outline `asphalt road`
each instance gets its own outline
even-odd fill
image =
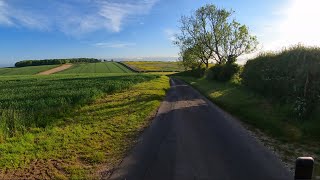
[[[108,179],[115,180],[121,179],[134,180],[243,180],[292,180],[293,178],[289,172],[277,158],[276,156],[250,135],[237,119],[235,119],[220,109],[205,98],[192,88],[179,80],[171,80],[171,88],[168,92],[166,99],[162,104],[156,117],[149,128],[144,132],[137,145]]]

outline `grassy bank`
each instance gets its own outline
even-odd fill
[[[165,91],[169,88],[168,78],[163,76],[157,78],[153,78],[132,86],[128,89],[114,92],[111,94],[103,96],[57,120],[51,125],[45,128],[33,128],[27,133],[20,137],[7,139],[7,141],[0,144],[0,178],[17,179],[36,178],[43,179],[47,178],[58,179],[98,179],[101,172],[108,172],[114,165],[118,163],[132,146],[140,133],[150,123],[150,118],[156,111],[165,95]]]
[[[224,83],[209,81],[203,78],[202,79],[198,79],[190,77],[177,77],[187,82],[200,91],[217,105],[234,115],[251,127],[251,130],[258,129],[277,140],[276,148],[282,149],[287,157],[293,161],[295,157],[310,155],[309,152],[315,157],[320,156],[320,142],[319,140],[320,124],[316,117],[305,122],[299,122],[292,117],[292,109],[290,105],[282,104],[271,99],[266,98],[253,92],[246,88],[240,85],[229,83]],[[317,174],[320,174],[319,167],[317,167]],[[280,146],[285,144],[290,144],[286,146]]]

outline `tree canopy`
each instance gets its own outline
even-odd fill
[[[227,62],[229,58],[235,59],[241,55],[252,52],[256,49],[258,42],[256,36],[250,35],[249,31],[247,26],[241,24],[232,18],[234,11],[216,7],[214,4],[208,4],[202,7],[201,7],[189,16],[182,16],[180,22],[180,33],[176,35],[176,40],[174,43],[180,47],[181,55],[192,52],[195,58],[194,61],[199,61],[208,67],[210,59],[219,64],[223,64]]]

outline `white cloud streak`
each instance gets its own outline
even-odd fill
[[[100,30],[106,30],[112,32],[120,32],[125,25],[125,24],[139,16],[148,14],[158,0],[141,0],[131,1],[127,0],[125,1],[99,0],[70,0],[66,1],[64,0],[48,1],[37,4],[32,4],[32,2],[20,0],[10,1],[0,0],[0,25],[11,26],[18,26],[42,30],[49,30],[56,29],[70,35],[78,36],[83,34]],[[31,8],[34,5],[37,7]]]
[[[135,43],[121,42],[115,42],[111,43],[107,42],[99,42],[101,43],[96,43],[93,45],[97,47],[108,48],[124,48],[131,47],[136,45]]]
[[[0,0],[0,24],[7,25],[13,25],[13,24],[9,18],[8,11],[8,7],[6,3],[5,4],[4,0]]]

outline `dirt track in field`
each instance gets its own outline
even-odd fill
[[[67,69],[71,67],[73,65],[71,64],[64,64],[60,66],[49,70],[38,73],[38,75],[48,75],[56,73]]]

